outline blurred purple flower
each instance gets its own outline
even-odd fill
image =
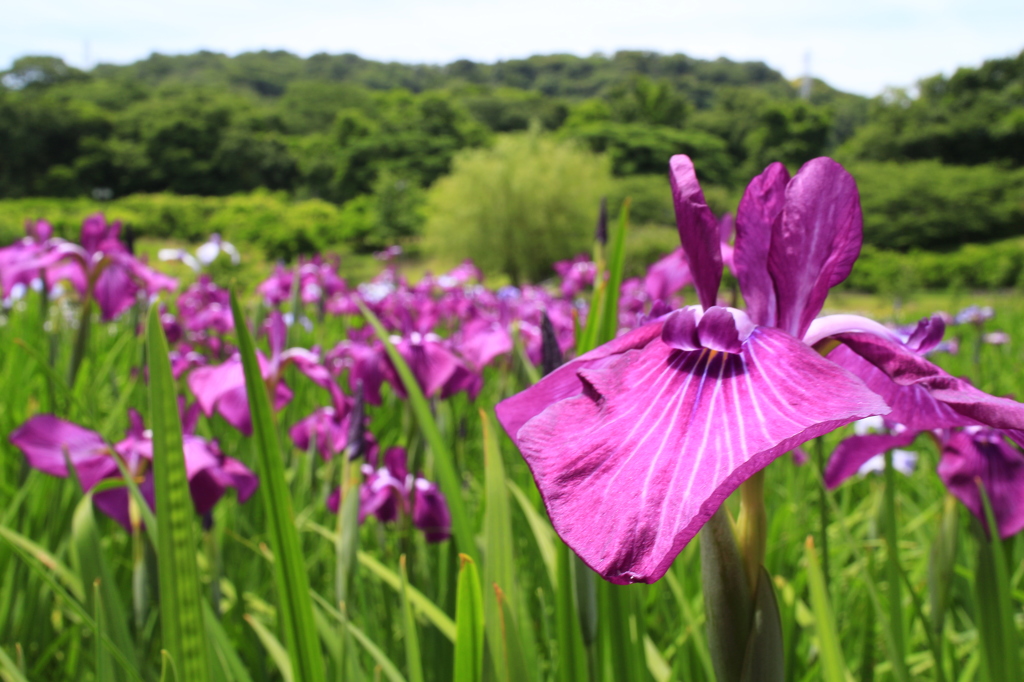
[[[414,527],[423,531],[428,542],[439,542],[450,538],[451,517],[445,498],[436,484],[420,476],[415,476],[408,472],[406,449],[401,447],[391,447],[384,453],[384,465],[376,469],[370,464],[363,465],[363,472],[366,477],[359,490],[360,501],[359,522],[363,523],[371,514],[386,523],[397,521],[404,516],[410,517]],[[340,492],[336,489],[327,501],[329,510],[337,513],[340,499]]]
[[[188,384],[204,414],[209,417],[217,412],[231,425],[246,435],[251,435],[252,425],[241,358],[236,354],[220,365],[199,367],[189,374]],[[287,331],[282,315],[275,310],[268,319],[267,334],[272,356],[268,359],[257,350],[257,358],[263,377],[269,388],[275,409],[280,410],[292,399],[292,393],[282,379],[282,373],[285,366],[292,364],[316,384],[329,390],[333,382],[330,372],[321,363],[317,353],[303,348],[283,348],[286,339]]]
[[[121,477],[115,457],[120,459],[135,479],[150,507],[154,507],[153,486],[151,464],[153,455],[151,433],[145,429],[140,415],[131,409],[129,413],[130,424],[124,439],[111,446],[98,433],[50,415],[36,415],[10,434],[10,441],[25,454],[30,466],[50,475],[68,477],[68,460],[85,491],[91,490],[103,479]],[[183,422],[183,441],[186,471],[195,509],[200,515],[208,513],[229,487],[237,489],[239,501],[244,503],[259,485],[256,476],[240,462],[222,454],[216,442],[194,435],[194,409],[185,411]],[[130,531],[129,491],[124,486],[94,493],[95,506]]]
[[[79,246],[62,240],[49,240],[46,247],[14,268],[14,277],[23,276],[18,274],[47,271],[47,279],[56,278],[67,279],[85,300],[95,299],[100,308],[103,320],[112,320],[134,303],[139,293],[154,294],[161,290],[174,290],[178,281],[151,269],[134,257],[120,239],[120,222],[107,223],[102,214],[96,214],[83,221]],[[54,273],[48,272],[55,267]]]

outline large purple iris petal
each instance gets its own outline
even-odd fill
[[[497,416],[514,441],[521,427],[528,421],[543,412],[548,406],[581,393],[583,384],[578,374],[581,369],[598,367],[614,360],[617,355],[631,349],[642,348],[661,335],[663,324],[651,323],[633,330],[598,348],[593,350],[558,368],[542,381],[503,401],[496,406]]]
[[[774,286],[768,268],[768,260],[773,226],[785,203],[785,192],[790,176],[784,165],[777,162],[770,165],[750,182],[739,205],[736,220],[736,241],[733,256],[733,269],[736,274],[750,318],[758,325],[775,326],[777,306]]]
[[[48,474],[61,477],[68,476],[66,463],[70,461],[84,489],[89,490],[102,479],[116,474],[118,467],[111,455],[109,447],[98,433],[47,414],[33,416],[9,435],[10,442],[23,451],[30,466]]]
[[[723,271],[719,223],[705,201],[692,161],[685,155],[675,155],[670,160],[670,177],[678,230],[682,246],[686,254],[702,307],[707,308],[715,305]]]
[[[938,427],[979,423],[1002,429],[1024,429],[1024,405],[1015,401],[986,394],[964,380],[952,376],[911,350],[896,342],[867,333],[844,333],[833,337],[842,342],[851,351],[867,361],[900,387],[915,387],[926,392],[927,397],[919,391],[906,397],[908,402],[900,406],[900,422],[911,428],[929,429]],[[929,410],[932,416],[946,416],[946,423],[920,423],[928,413],[922,413],[920,408],[927,405],[933,400],[946,406],[962,418],[951,424],[952,415],[932,404]],[[887,399],[894,389],[880,387],[877,391]],[[832,352],[844,364],[848,364],[839,348]],[[917,406],[917,416],[911,406],[915,402]]]
[[[661,577],[676,556],[739,484],[783,453],[812,438],[862,417],[887,413],[888,407],[856,378],[791,337],[772,328],[755,328],[738,355],[705,350],[690,352],[676,350],[657,340],[639,349],[625,351],[602,366],[577,369],[582,388],[575,395],[554,403],[515,432],[504,422],[530,466],[556,530],[587,564],[614,583],[651,582]]]
[[[967,506],[973,514],[984,522],[985,515],[977,481],[981,481],[989,498],[1000,536],[1006,538],[1024,530],[1024,506],[1019,502],[1024,495],[1024,453],[1011,446],[998,432],[986,431],[976,432],[962,431],[952,435],[944,447],[938,469],[938,474],[952,494]]]
[[[903,425],[910,430],[919,431],[960,426],[979,425],[978,421],[962,415],[951,407],[933,397],[926,386],[913,384],[903,385],[895,382],[884,372],[868,361],[861,357],[844,345],[840,345],[827,355],[828,359],[835,362],[860,378],[872,391],[881,396],[890,407],[891,411],[886,418],[888,422]]]
[[[889,450],[908,446],[914,441],[919,432],[908,429],[898,434],[871,434],[860,436],[851,436],[840,443],[830,458],[824,473],[824,479],[828,488],[834,488],[850,477],[857,473],[861,466],[873,457]]]
[[[851,270],[861,248],[863,220],[855,180],[839,164],[829,158],[818,158],[807,162],[787,185],[784,210],[773,226],[768,263],[768,269],[774,282],[778,308],[778,326],[799,339],[820,311],[830,287],[844,280]]]

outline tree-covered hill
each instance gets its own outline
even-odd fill
[[[425,187],[448,170],[452,154],[462,147],[488,144],[491,135],[539,126],[611,154],[616,174],[661,173],[667,156],[682,150],[705,158],[702,171],[709,181],[729,186],[768,157],[798,164],[846,139],[866,115],[867,101],[816,83],[810,102],[799,101],[796,87],[766,65],[641,52],[619,52],[612,56],[548,55],[484,65],[464,60],[441,66],[381,63],[350,55],[315,55],[306,59],[284,52],[247,53],[235,57],[201,52],[182,56],[158,55],[124,66],[102,65],[83,73],[52,57],[23,57],[0,77],[0,140],[6,152],[0,160],[0,196],[79,195],[98,190],[115,195],[158,191],[218,195],[264,187],[341,202],[369,192],[383,172]]]

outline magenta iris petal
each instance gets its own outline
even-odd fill
[[[129,492],[126,486],[94,493],[93,500],[95,507],[105,514],[113,519],[129,532],[132,531],[129,510]],[[152,473],[148,473],[138,485],[140,491],[151,510],[155,510],[155,494]]]
[[[911,430],[916,431],[972,425],[980,425],[978,421],[965,416],[957,412],[951,407],[933,397],[925,386],[911,385],[902,385],[895,382],[879,369],[844,345],[840,345],[827,356],[829,360],[835,362],[860,378],[874,392],[882,397],[892,410],[887,416],[888,422],[901,424]]]
[[[701,304],[705,309],[715,305],[723,271],[719,224],[706,202],[698,181],[692,161],[685,155],[675,155],[670,160],[670,179],[680,240],[687,257]]]
[[[416,478],[414,485],[414,492],[412,514],[413,525],[423,531],[428,542],[439,542],[450,538],[451,518],[446,500],[438,485],[423,478]]]
[[[655,263],[649,268],[643,283],[644,291],[651,301],[669,301],[673,295],[689,284],[693,283],[693,278],[683,249],[679,248],[672,252]]]
[[[1024,429],[1024,404],[1008,399],[991,396],[977,389],[964,380],[952,376],[899,343],[866,333],[844,333],[833,337],[840,341],[851,351],[867,361],[900,387],[915,387],[924,390],[929,398],[948,407],[956,414],[969,419],[961,419],[955,424],[921,424],[922,414],[915,415],[907,404],[905,416],[901,405],[899,421],[911,428],[927,429],[953,425],[975,424],[979,423],[1002,429]],[[919,404],[926,403],[925,397],[919,393],[909,397]],[[841,359],[843,355],[838,348],[832,353]],[[886,391],[878,391],[887,398]]]
[[[736,241],[733,256],[733,268],[744,296],[748,314],[755,323],[775,327],[777,306],[774,284],[768,269],[768,263],[773,227],[785,204],[785,192],[790,176],[784,165],[777,162],[770,165],[750,182],[739,204],[736,220]]]
[[[697,334],[701,346],[707,349],[729,353],[740,353],[743,343],[753,331],[754,326],[745,312],[736,309],[717,306],[707,309],[697,325]]]
[[[687,351],[694,351],[702,349],[697,330],[698,324],[701,318],[701,313],[694,305],[673,312],[665,318],[661,336],[663,342],[675,349]]]
[[[490,363],[495,357],[511,352],[513,348],[513,341],[506,327],[495,321],[479,318],[465,322],[460,333],[462,341],[458,348],[462,356],[476,369],[481,369]]]
[[[790,336],[770,328],[756,328],[738,355],[709,351],[689,352],[674,350],[657,339],[641,349],[625,351],[600,367],[579,369],[580,387],[574,396],[553,403],[516,432],[502,419],[530,466],[556,530],[589,566],[614,583],[651,582],[661,577],[676,556],[738,485],[783,453],[812,438],[862,417],[888,412],[886,405],[857,379]]]
[[[594,368],[614,361],[618,354],[645,346],[662,334],[662,323],[651,323],[635,329],[596,349],[587,353],[560,367],[536,384],[498,404],[495,409],[499,419],[510,436],[518,445],[517,434],[524,424],[544,411],[547,407],[560,401],[580,394],[584,385],[577,372],[585,368]]]
[[[9,435],[10,442],[23,451],[30,466],[48,474],[61,477],[68,476],[66,461],[70,461],[84,489],[89,490],[102,479],[117,474],[118,468],[111,455],[110,448],[98,433],[50,415],[33,416]]]
[[[938,469],[938,474],[952,494],[967,506],[974,515],[985,523],[985,515],[977,480],[983,484],[991,505],[1000,536],[1006,539],[1024,529],[1024,506],[1020,502],[1024,494],[1024,454],[1018,449],[1010,445],[998,432],[988,430],[974,431],[966,430],[952,434],[944,447]]]
[[[856,182],[837,162],[827,158],[817,158],[806,163],[787,186],[785,206],[772,231],[768,267],[775,285],[778,308],[777,326],[800,339],[821,309],[829,289],[847,277],[860,251],[863,222]]]
[[[899,434],[871,434],[860,436],[851,436],[840,443],[830,458],[824,473],[824,480],[828,488],[834,488],[858,472],[862,465],[873,457],[889,450],[908,446],[914,441],[919,432],[907,429]]]

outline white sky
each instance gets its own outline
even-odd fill
[[[843,90],[874,96],[887,86],[911,86],[919,78],[979,64],[985,59],[1015,55],[1024,47],[1024,0],[837,0],[713,0],[592,0],[586,3],[570,0],[519,0],[515,3],[480,0],[378,0],[369,3],[346,0],[111,0],[9,0],[0,14],[0,71],[27,54],[53,54],[80,68],[100,62],[129,63],[155,52],[178,54],[205,49],[231,54],[258,49],[284,49],[306,57],[317,52],[353,52],[369,59],[441,64],[462,58],[488,62],[537,54],[566,53],[581,55],[625,49],[644,49],[710,59],[723,56],[736,60],[761,60],[790,78],[802,76],[807,52],[812,74]]]

